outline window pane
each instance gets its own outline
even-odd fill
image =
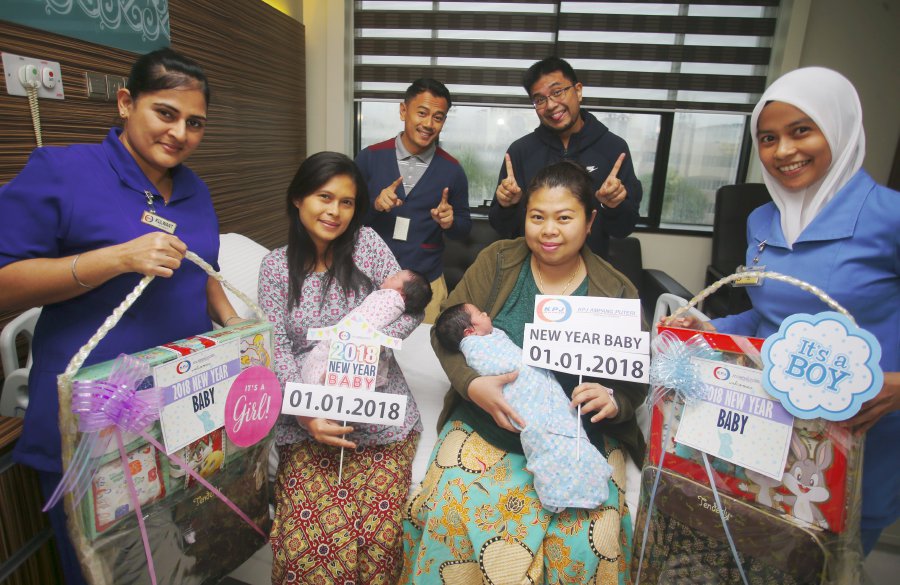
[[[672,33],[640,32],[627,32],[605,31],[602,34],[602,41],[606,43],[663,44],[675,44],[676,35]],[[598,42],[598,33],[595,31],[581,31],[559,30],[559,41],[584,42]]]
[[[735,183],[746,116],[737,114],[676,113],[674,120],[673,134],[661,220],[661,224],[698,225],[712,225],[713,220],[715,193],[720,186]]]
[[[645,218],[648,214],[653,170],[658,146],[660,127],[660,116],[656,114],[592,111],[594,115],[614,133],[625,140],[631,153],[636,175],[642,184],[643,195],[640,207],[640,215]]]
[[[538,124],[533,108],[499,107],[468,105],[452,107],[451,115],[456,115],[448,120],[441,134],[441,146],[459,160],[466,172],[469,184],[469,199],[472,207],[489,204],[496,189],[498,176],[507,149],[512,142],[532,130]]]
[[[519,3],[494,3],[488,2],[477,4],[469,2],[465,3],[455,2],[439,2],[439,10],[446,11],[475,12],[502,12],[529,13],[554,13],[555,7],[551,4],[538,4],[525,2]]]
[[[387,1],[369,0],[361,2],[360,8],[364,10],[387,10],[398,11],[402,10],[417,11],[427,11],[432,9],[432,2],[428,1],[411,1],[407,0],[397,1]]]
[[[560,9],[562,13],[588,13],[611,14],[623,14],[630,15],[635,14],[658,15],[677,15],[679,10],[679,6],[671,4],[627,3],[611,2],[562,2]]]

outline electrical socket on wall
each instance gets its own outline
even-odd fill
[[[10,95],[27,96],[25,83],[33,79],[37,82],[37,98],[64,99],[63,82],[59,63],[35,58],[21,56],[10,53],[3,52],[2,57],[7,93]]]
[[[107,84],[107,92],[110,100],[115,101],[117,98],[117,91],[125,86],[127,81],[126,78],[118,75],[107,74],[106,78]]]

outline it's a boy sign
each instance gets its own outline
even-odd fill
[[[763,367],[762,384],[768,393],[779,400],[790,413],[799,418],[808,419],[820,417],[832,421],[846,420],[856,414],[863,403],[876,395],[883,386],[883,373],[879,365],[881,350],[879,343],[871,334],[855,325],[845,316],[835,312],[824,312],[816,315],[800,314],[791,316],[783,322],[778,332],[767,338],[762,349]]]

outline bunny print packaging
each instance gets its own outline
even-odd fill
[[[848,448],[853,452],[857,442],[839,425],[821,419],[807,420],[795,419],[787,460],[782,477],[774,479],[709,455],[716,478],[717,487],[724,493],[759,504],[788,515],[805,524],[838,533],[846,529],[848,506],[848,473],[858,473],[859,461],[855,461],[852,453],[848,462]],[[705,484],[709,480],[699,452],[675,441],[684,403],[670,399],[655,403],[651,417],[651,434],[649,444],[649,462],[658,464],[666,425],[670,425],[663,467]],[[733,342],[733,337],[719,334],[703,334],[711,346],[718,351],[721,361],[753,367],[753,362]],[[667,327],[660,330],[669,330],[685,340],[698,332]],[[745,338],[752,346],[761,346],[763,339]]]

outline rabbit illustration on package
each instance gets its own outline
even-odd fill
[[[783,475],[783,484],[793,495],[779,495],[782,502],[793,509],[791,513],[796,518],[828,530],[829,525],[823,514],[816,504],[830,500],[831,493],[825,481],[824,471],[829,468],[834,458],[832,442],[825,440],[809,451],[804,441],[795,433],[791,439],[790,448],[796,458],[794,462]]]
[[[775,489],[782,485],[782,480],[771,478],[763,474],[748,469],[744,472],[749,481],[738,484],[740,489],[744,491],[756,493],[754,500],[758,503],[771,508],[777,507],[774,501]]]

